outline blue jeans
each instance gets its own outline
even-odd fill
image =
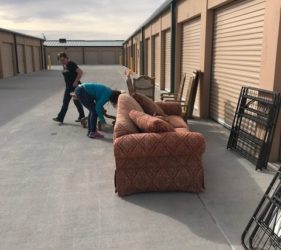
[[[75,93],[78,99],[82,104],[84,106],[89,110],[88,121],[88,126],[89,132],[96,132],[97,128],[97,115],[95,107],[95,100],[88,94],[83,86],[79,86],[75,89]]]
[[[72,98],[70,94],[70,93],[74,91],[74,89],[70,89],[66,88],[64,94],[63,100],[63,104],[61,109],[57,117],[58,117],[61,122],[63,122],[68,109],[69,104]],[[79,113],[79,118],[81,118],[85,117],[83,107],[79,101],[77,100],[73,100],[74,103]]]

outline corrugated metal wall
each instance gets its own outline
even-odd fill
[[[164,78],[165,90],[170,91],[171,89],[171,31],[169,30],[164,33]]]
[[[245,0],[220,9],[215,12],[214,27],[213,56],[213,64],[211,88],[211,94],[210,113],[212,118],[217,121],[226,125],[231,125],[236,107],[240,91],[243,85],[258,87],[260,78],[261,58],[264,25],[265,5],[265,0]]]
[[[194,71],[195,70],[199,69],[200,63],[200,17],[195,19],[187,22],[183,24],[182,31],[182,51],[181,70],[181,74],[186,72],[186,82],[185,87],[183,93],[183,98],[187,97],[186,96],[187,91],[188,87],[189,79]],[[198,107],[199,103],[199,91],[198,89],[196,98],[195,107]]]

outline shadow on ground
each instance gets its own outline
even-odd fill
[[[2,126],[13,119],[22,114],[27,112],[53,95],[54,95],[60,91],[64,88],[64,82],[62,77],[60,71],[54,70],[56,71],[50,71],[38,72],[9,78],[1,79],[0,82],[0,126]]]
[[[126,201],[172,218],[188,227],[193,233],[203,238],[213,242],[223,243],[223,238],[218,236],[212,229],[204,230],[204,225],[211,225],[207,222],[212,220],[230,245],[236,249],[242,249],[240,237],[242,233],[259,202],[266,188],[272,179],[275,171],[268,170],[263,173],[255,171],[255,166],[237,154],[233,152],[226,150],[226,145],[229,131],[219,125],[211,121],[199,121],[193,120],[189,122],[192,130],[200,132],[205,136],[207,143],[207,149],[204,157],[204,161],[206,188],[205,192],[198,195],[173,193],[167,194],[145,194],[133,195],[125,198]]]

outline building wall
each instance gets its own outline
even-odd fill
[[[39,39],[33,38],[26,36],[10,32],[0,31],[0,78],[11,77],[9,76],[14,76],[20,73],[28,73],[40,70],[44,68],[42,57],[42,41]],[[26,51],[31,49],[32,57],[30,61],[26,55]],[[18,67],[16,66],[18,61]]]
[[[50,57],[52,65],[59,65],[57,57],[60,52],[66,52],[71,60],[75,61],[77,64],[84,65],[82,64],[91,65],[113,65],[120,64],[122,57],[123,50],[122,47],[70,47],[66,48],[62,47],[46,47],[46,54],[47,58]]]
[[[250,71],[246,74],[244,69],[237,66],[234,73],[232,69],[225,70],[231,74],[238,74],[241,69],[241,76],[236,77],[239,81],[255,78],[256,86],[264,89],[281,91],[281,30],[281,1],[271,0],[181,0],[176,2],[176,30],[175,51],[170,52],[175,55],[175,66],[174,64],[175,76],[174,81],[176,90],[179,86],[181,75],[181,62],[183,54],[182,47],[182,39],[183,25],[196,18],[200,18],[200,41],[198,41],[200,48],[198,69],[203,72],[200,82],[200,87],[198,95],[199,116],[203,118],[210,117],[210,104],[212,100],[212,88],[214,81],[214,63],[223,68],[224,57],[217,62],[216,57],[222,41],[222,46],[231,46],[235,49],[240,50],[235,41],[230,41],[227,37],[221,40],[217,40],[216,28],[221,29],[217,25],[217,20],[216,16],[219,11],[222,12],[232,6],[237,4],[242,6],[239,10],[242,14],[248,17],[241,21],[241,15],[235,17],[236,13],[230,13],[224,22],[228,25],[232,25],[227,22],[232,19],[234,24],[236,19],[240,21],[236,25],[244,25],[248,18],[254,20],[259,19],[262,25],[257,28],[253,27],[249,21],[250,28],[255,35],[244,33],[243,49],[237,54],[232,55],[225,54],[228,56],[227,60],[233,56],[238,56],[243,57],[239,53],[248,46],[246,41],[246,36],[249,35],[250,39],[257,39],[258,43],[256,47],[251,41],[250,44],[251,51],[245,51],[245,55],[249,56],[245,64]],[[165,30],[169,29],[171,25],[171,13],[169,9],[144,27],[144,36],[152,44],[144,47],[152,51],[145,51],[146,58],[145,63],[145,68],[149,67],[153,68],[151,61],[155,53],[153,50],[152,37],[156,35],[160,36],[161,46],[161,50],[166,47],[161,44],[166,40],[162,38]],[[272,151],[272,159],[277,159],[281,137],[281,119],[280,117],[276,132],[275,140]],[[160,88],[164,90],[165,75],[163,63],[165,63],[165,55],[162,50],[160,54],[161,72]],[[220,108],[220,114],[225,122],[229,123],[234,112],[228,108],[224,111]],[[246,14],[243,5],[255,5],[250,13]],[[218,95],[218,102],[222,102],[223,97],[227,103],[228,94]],[[234,37],[239,35],[235,27],[230,26],[229,33],[233,32]],[[229,100],[231,105],[236,106],[233,101],[237,97],[237,93],[231,94],[232,100]],[[265,1],[265,9],[261,10],[257,9],[263,2]],[[228,87],[231,93],[231,86],[236,81],[229,81]],[[261,57],[252,61],[254,55]],[[123,45],[128,47],[130,39]],[[247,81],[239,83],[240,84],[247,84]],[[218,42],[213,43],[214,39]],[[261,31],[258,30],[262,27]]]

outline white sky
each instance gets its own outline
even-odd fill
[[[43,32],[48,39],[66,38],[71,39],[125,39],[141,25],[165,0],[74,0],[0,0],[0,27],[36,36],[42,37]]]

